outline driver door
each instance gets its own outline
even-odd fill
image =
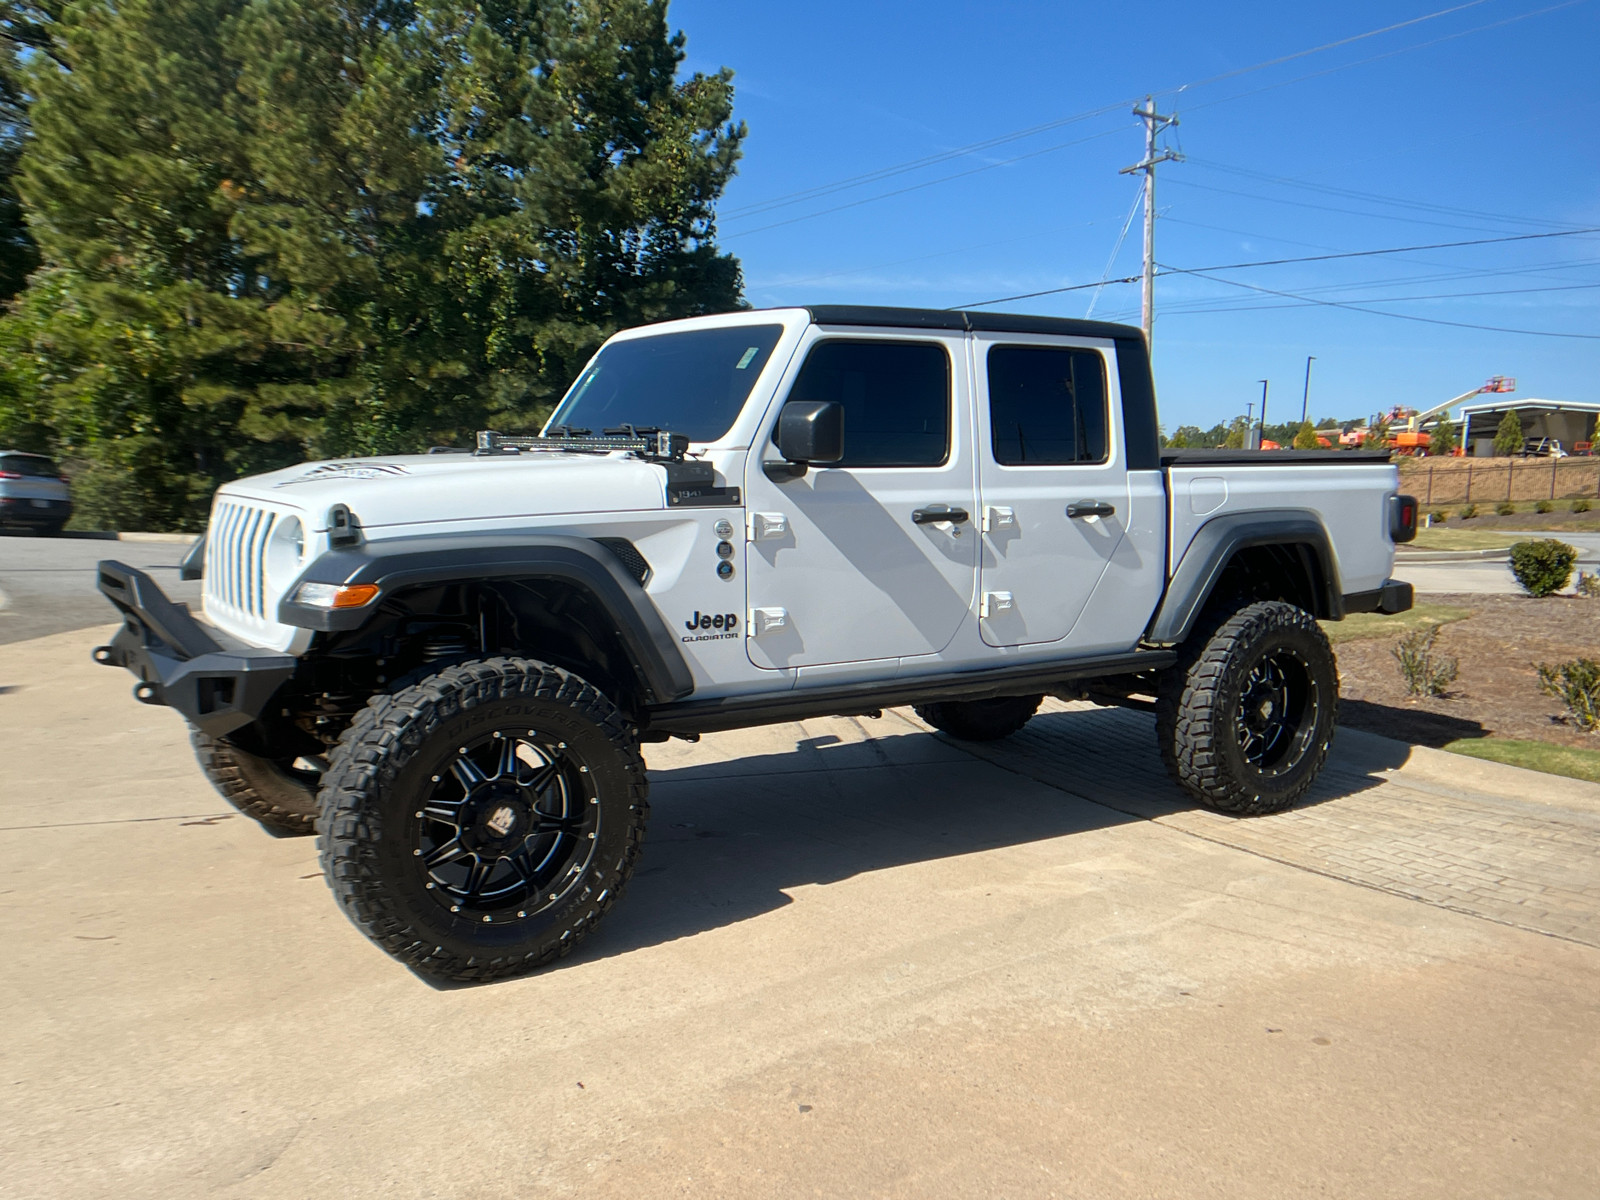
[[[782,404],[775,405],[751,454],[746,477],[749,543],[746,568],[750,615],[746,646],[755,666],[774,669],[871,662],[880,677],[884,660],[941,653],[971,612],[977,572],[978,538],[972,518],[976,490],[970,430],[970,397],[964,334],[898,332],[882,336],[821,332],[800,354],[779,396],[787,400],[836,401],[845,409],[844,457],[838,464],[811,467],[802,478],[768,478],[761,463],[780,458],[770,439]]]

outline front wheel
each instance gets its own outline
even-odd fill
[[[318,778],[315,772],[295,769],[295,760],[274,760],[250,754],[228,741],[212,737],[191,726],[191,743],[201,768],[216,790],[233,806],[277,835],[304,836],[316,832]]]
[[[648,814],[646,777],[633,729],[606,696],[574,674],[533,660],[491,658],[458,663],[393,694],[376,697],[351,725],[334,753],[322,792],[322,861],[327,881],[348,917],[383,950],[422,973],[453,981],[482,981],[525,973],[571,952],[610,909],[633,872]]]
[[[1332,743],[1338,698],[1337,668],[1330,644],[1314,617],[1292,604],[1274,601],[1253,603],[1197,629],[1183,649],[1178,664],[1165,673],[1158,690],[1157,728],[1162,756],[1171,776],[1194,798],[1211,809],[1237,815],[1254,815],[1286,810],[1305,794],[1322,768]]]

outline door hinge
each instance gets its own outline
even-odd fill
[[[790,531],[786,514],[770,512],[752,512],[748,519],[748,540],[752,542],[777,538],[785,536]]]
[[[779,607],[764,607],[749,609],[747,625],[747,636],[758,637],[769,631],[786,628],[788,624],[788,615],[786,609]]]
[[[1006,529],[1015,529],[1017,525],[1014,509],[1010,507],[1000,506],[985,506],[983,510],[982,531],[988,533]]]
[[[982,594],[980,602],[980,618],[985,619],[991,619],[1001,613],[1013,610],[1014,602],[1012,592],[987,592]]]

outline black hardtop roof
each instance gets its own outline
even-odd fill
[[[815,324],[1039,334],[1117,339],[1142,338],[1142,331],[1134,326],[1089,320],[1007,313],[873,306],[836,305],[803,306]]]

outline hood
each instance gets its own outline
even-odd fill
[[[309,517],[311,529],[326,529],[328,508],[343,503],[364,529],[438,522],[665,509],[665,469],[621,453],[602,456],[559,452],[534,452],[517,455],[477,457],[469,454],[406,455],[334,460],[305,464],[228,483],[218,491],[218,497],[240,497],[296,508]]]

